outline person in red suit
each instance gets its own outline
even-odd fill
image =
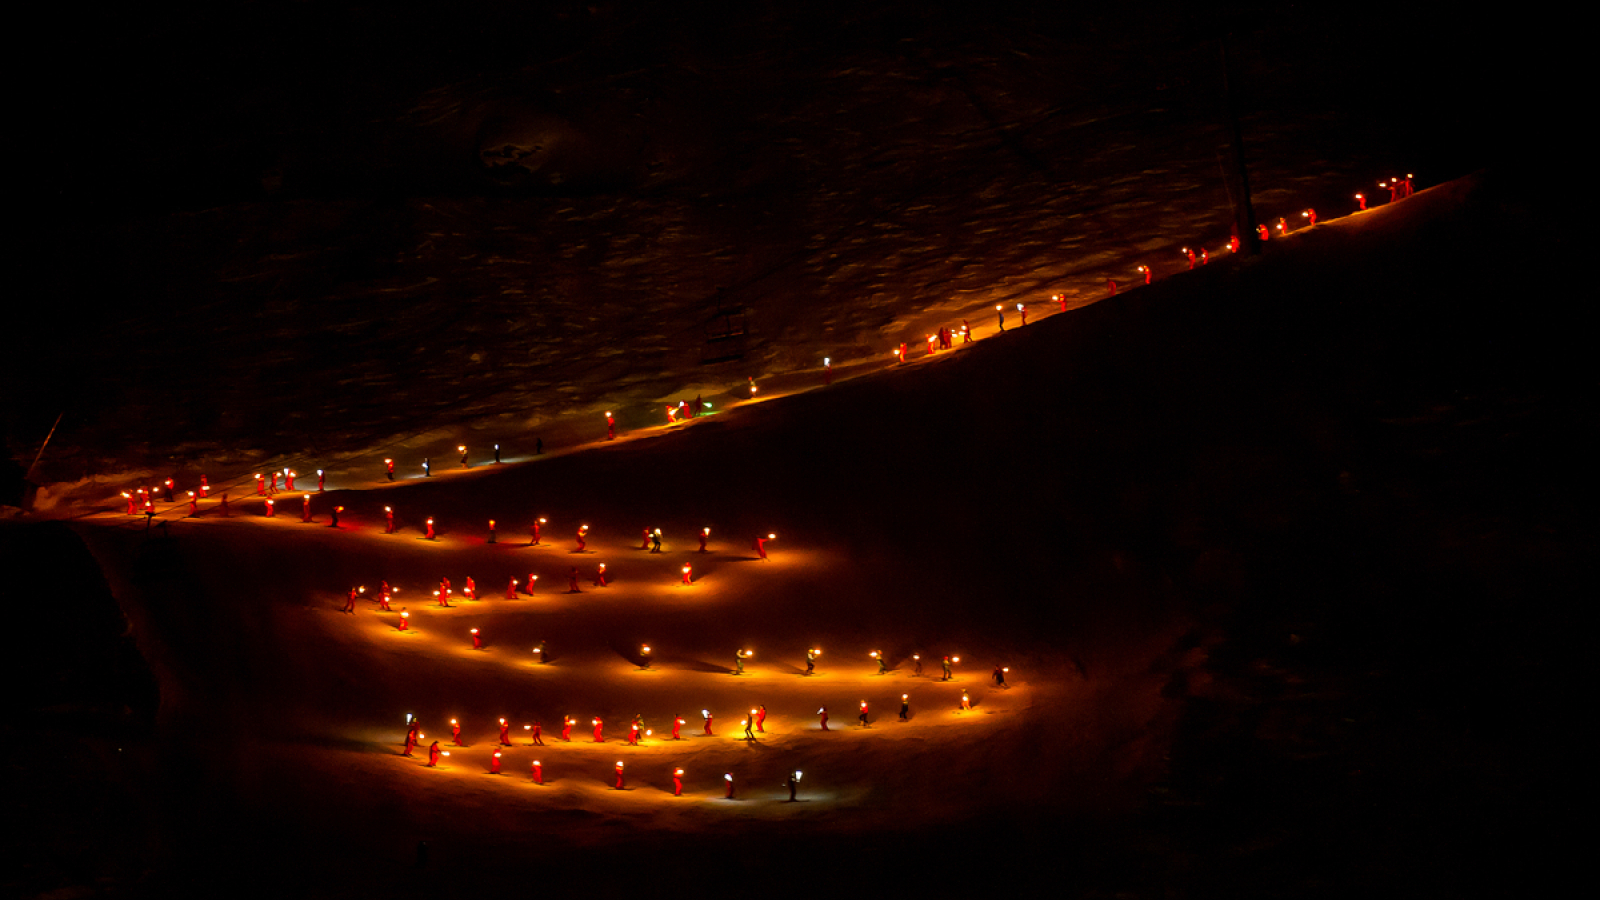
[[[564,741],[570,742],[571,738],[570,736],[572,727],[576,724],[576,720],[569,715],[564,717],[563,724],[560,737]]]
[[[709,527],[704,527],[699,536],[699,552],[703,554],[707,552],[707,543],[710,531]],[[131,500],[130,502],[130,515],[132,512]]]
[[[409,614],[403,606],[400,615],[400,619],[396,629],[399,631],[407,631]]]
[[[576,532],[575,537],[578,552],[583,552],[586,547],[586,534],[589,526],[580,526],[580,529]]]
[[[681,569],[681,583],[685,585],[692,585],[692,567],[688,564],[684,564]]]
[[[734,799],[734,788],[731,773],[725,774],[726,789],[725,798],[728,799]]]
[[[577,593],[582,591],[578,583],[579,577],[579,570],[575,567],[571,567],[569,573],[569,589],[568,593]]]
[[[682,725],[685,724],[685,720],[680,716],[674,715],[671,734],[671,740],[682,740],[679,732]]]
[[[758,554],[759,558],[763,560],[769,560],[765,548],[765,543],[769,540],[773,539],[774,535],[769,535],[765,537],[757,536],[754,542],[754,548]]]
[[[538,760],[534,760],[531,765],[531,777],[535,784],[543,785],[542,770],[542,763]]]
[[[505,718],[499,719],[500,731],[499,743],[503,746],[513,746],[509,734],[509,724]]]
[[[455,746],[465,746],[461,738],[461,729],[457,720],[451,719],[452,741]]]
[[[594,729],[593,734],[593,740],[596,742],[604,742],[603,733],[603,721],[598,717],[592,718],[592,724]]]
[[[595,586],[603,587],[608,585],[606,577],[606,564],[600,563],[597,569],[597,573],[593,582]]]
[[[820,730],[825,731],[829,731],[828,722],[829,718],[826,708],[824,707],[819,709]]]
[[[513,577],[510,580],[506,591],[505,598],[515,600],[518,596],[517,586],[519,581]]]
[[[543,746],[542,735],[542,723],[537,721],[531,726],[531,744],[536,745]]]
[[[763,704],[757,709],[755,726],[757,732],[764,733],[764,721],[767,716],[767,712]]]
[[[431,744],[428,753],[428,758],[427,767],[436,767],[442,752],[439,743],[436,741]]]
[[[870,727],[869,722],[869,712],[868,701],[862,700],[859,706],[859,724],[864,727]]]
[[[615,789],[620,790],[625,789],[624,774],[624,763],[618,760],[615,765]]]
[[[538,574],[530,572],[523,592],[532,597],[538,581]]]
[[[479,629],[473,628],[471,631],[474,649],[480,650],[484,647]]]
[[[703,734],[709,736],[713,736],[713,717],[708,710],[702,710],[704,722]]]
[[[490,770],[491,774],[501,774],[501,760],[502,756],[501,751],[497,749],[492,756]]]
[[[675,768],[673,775],[674,796],[681,796],[682,792],[682,779],[684,772],[682,768]]]

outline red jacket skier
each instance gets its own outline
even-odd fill
[[[513,746],[509,734],[509,724],[505,718],[499,718],[500,732],[500,736],[499,741],[502,746]]]
[[[863,700],[859,706],[859,724],[865,727],[870,727],[868,717],[869,709],[867,701]]]
[[[569,593],[577,593],[582,591],[578,583],[579,577],[579,570],[575,567],[571,567],[569,574]]]
[[[483,649],[484,647],[479,629],[474,628],[470,631],[472,638],[474,649],[479,650]]]
[[[470,576],[467,576],[465,581],[464,590],[464,596],[469,600],[476,600],[476,587],[474,579]]]
[[[576,724],[576,720],[570,716],[564,716],[563,725],[560,736],[563,741],[571,742],[570,734],[572,727]]]
[[[592,719],[594,742],[605,742],[602,734],[604,721],[597,717]]]
[[[497,749],[492,755],[491,765],[490,770],[491,774],[501,774],[501,751]]]
[[[583,525],[576,533],[575,538],[578,552],[584,551],[586,547],[586,534],[589,526]]]
[[[713,735],[713,717],[708,710],[702,710],[704,722],[704,727],[703,734],[709,736]]]
[[[618,760],[615,765],[615,789],[619,790],[624,789],[624,763]]]
[[[605,576],[606,564],[600,563],[598,566],[594,582],[594,585],[601,587],[607,586],[607,581]]]
[[[681,569],[681,584],[688,585],[692,584],[692,566],[688,564],[684,564]]]
[[[461,729],[457,719],[451,718],[452,744],[459,746],[465,746],[461,739]]]
[[[404,607],[403,607],[400,613],[400,619],[396,630],[403,631],[408,630],[408,622],[409,614]]]
[[[767,716],[767,712],[764,705],[760,705],[756,715],[755,727],[758,732],[764,733],[764,721]]]
[[[531,744],[543,746],[542,735],[542,723],[537,721],[531,725]]]
[[[683,724],[685,724],[685,720],[680,716],[674,716],[671,735],[671,740],[681,740],[680,729]]]
[[[518,596],[517,586],[519,581],[513,577],[510,580],[505,595],[505,599],[515,600]]]
[[[765,543],[769,540],[775,539],[775,534],[770,534],[764,537],[756,536],[754,543],[754,548],[758,554],[760,559],[767,560],[768,558],[765,548]]]
[[[710,531],[709,527],[704,527],[699,537],[699,553],[707,553],[707,543]],[[132,509],[130,502],[130,514]]]
[[[827,711],[825,707],[819,709],[820,730],[824,731],[828,731],[828,721],[829,719]]]
[[[530,572],[526,584],[524,592],[530,596],[534,595],[534,590],[536,586],[539,576],[535,573]]]
[[[439,743],[436,741],[431,744],[428,753],[428,760],[427,767],[436,767],[442,752]]]
[[[426,530],[425,539],[432,540],[436,539],[436,536],[434,528],[434,519],[430,516],[426,521]]]
[[[650,546],[650,530],[646,527],[643,531],[642,543],[640,550],[648,550]]]
[[[682,792],[682,778],[684,773],[682,768],[675,768],[673,775],[674,796],[681,796]]]
[[[543,785],[542,770],[542,763],[538,760],[534,760],[531,765],[531,776],[534,783]]]
[[[394,515],[391,507],[385,506],[386,522],[385,534],[391,534],[395,532]]]
[[[726,788],[725,799],[734,799],[734,788],[731,773],[725,775]]]

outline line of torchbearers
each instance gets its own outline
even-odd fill
[[[175,480],[169,477],[156,488],[141,487],[120,493],[127,502],[127,515],[154,515],[153,495],[159,491],[164,502],[177,503]],[[279,493],[279,480],[283,481],[283,490],[292,493],[299,473],[287,466],[267,473],[253,473],[257,497],[271,497]],[[972,343],[971,325],[964,319],[959,329],[942,327],[927,337],[927,355],[953,348],[957,334],[963,343]],[[693,402],[685,400],[666,406],[668,424],[700,415],[713,406],[698,395]],[[1378,189],[1388,189],[1390,203],[1413,196],[1415,174],[1410,173],[1377,182]],[[1279,216],[1274,225],[1257,225],[1257,238],[1262,241],[1286,235],[1290,231],[1286,217]],[[191,516],[198,513],[198,501],[208,498],[211,489],[203,473],[195,490],[186,492]],[[1185,245],[1181,251],[1189,271],[1209,263],[1208,249],[1202,247],[1197,251]],[[615,440],[617,421],[612,411],[605,411],[607,440]],[[1319,219],[1315,209],[1307,208],[1299,213],[1306,227],[1314,227]],[[456,449],[462,469],[472,468],[467,445],[458,445]],[[387,481],[395,481],[395,462],[393,458],[384,458],[384,474]],[[1150,266],[1141,264],[1137,268],[1145,284],[1151,284],[1155,273]],[[996,304],[998,331],[1005,331],[1005,304]],[[1050,296],[1062,312],[1067,311],[1068,297],[1063,292]],[[1358,212],[1368,210],[1368,198],[1361,192],[1353,195]],[[902,363],[908,360],[907,343],[902,343],[891,352]],[[1240,242],[1236,231],[1223,249],[1229,252],[1239,252]],[[1024,303],[1017,302],[1014,307],[1023,325],[1027,324],[1028,309]],[[431,457],[424,457],[421,466],[422,477],[432,477]],[[825,383],[831,384],[831,358],[823,357]],[[325,491],[325,472],[317,469],[317,493]],[[501,463],[501,446],[496,442],[492,447],[492,458],[495,465]],[[754,398],[758,388],[752,376],[748,380],[749,393]],[[1108,280],[1108,293],[1113,296],[1117,291],[1116,280]],[[535,455],[542,455],[542,439],[536,438]],[[228,512],[225,493],[222,497],[222,510]],[[337,514],[344,507],[336,507],[333,513],[335,527]],[[491,519],[490,535],[493,543],[494,527]],[[269,502],[267,516],[275,515]],[[302,517],[310,521],[308,510]],[[539,543],[536,530],[534,543]]]
[[[971,326],[965,319],[959,329],[941,327],[933,334],[927,335],[927,357],[941,351],[953,349],[955,335],[959,333],[963,343],[972,343]],[[1414,175],[1409,173],[1403,177],[1395,176],[1377,183],[1379,188],[1390,190],[1390,203],[1412,196]],[[1280,216],[1274,225],[1257,224],[1257,237],[1262,242],[1288,234],[1290,229],[1286,218]],[[1181,249],[1189,270],[1209,262],[1209,252],[1202,246],[1198,252],[1186,246]],[[890,351],[897,363],[906,363],[909,357],[907,344],[903,342]],[[1007,309],[1005,303],[994,306],[999,333],[1005,331]],[[1317,224],[1316,209],[1307,208],[1299,213],[1307,228]],[[1154,273],[1150,266],[1142,264],[1136,267],[1146,285],[1153,283]],[[1241,247],[1236,229],[1223,249],[1236,253]],[[1052,302],[1058,303],[1061,312],[1067,312],[1068,298],[1063,292],[1051,295]],[[1023,326],[1027,324],[1028,310],[1024,303],[1017,302],[1014,306]],[[1353,198],[1357,204],[1357,212],[1367,210],[1367,197],[1357,192]],[[823,364],[825,383],[831,383],[831,360],[825,357]],[[1108,296],[1117,294],[1117,281],[1108,278]]]
[[[401,589],[382,581],[374,600],[380,610],[394,612],[391,603]],[[455,592],[448,577],[442,577],[438,586],[432,593],[435,604],[449,609]],[[738,676],[746,675],[745,664],[756,656],[753,648],[741,647],[734,650],[731,674]],[[349,588],[341,612],[355,613],[359,600],[368,596],[365,585]],[[876,675],[883,676],[899,668],[890,664],[889,654],[873,649],[867,655],[876,663]],[[821,647],[808,647],[805,652],[805,667],[801,677],[814,675],[817,661],[823,654]],[[941,674],[940,681],[954,681],[953,666],[961,661],[959,655],[945,655],[940,658]],[[641,644],[635,662],[640,669],[650,669],[655,651],[650,644]],[[461,596],[468,600],[478,600],[475,580],[467,575]],[[547,642],[541,641],[532,648],[532,655],[542,663],[549,663]],[[475,650],[487,649],[480,629],[475,627],[467,630]],[[924,673],[921,653],[913,653],[910,657],[914,677],[922,677]],[[1006,687],[1005,676],[1010,667],[996,665],[992,676],[997,686]],[[402,606],[396,629],[410,632],[409,612]],[[506,598],[515,600],[517,579],[513,579]],[[530,572],[530,581],[536,581],[538,576]]]
[[[415,750],[426,737],[420,730],[420,724],[412,718],[407,732],[405,756],[413,756]],[[437,739],[428,746],[426,767],[438,768],[442,758],[450,756],[450,751],[444,750]],[[795,801],[798,785],[803,776],[802,770],[793,770],[786,775],[783,785],[789,790],[789,801]],[[619,759],[615,763],[612,787],[616,790],[626,790],[626,763]],[[671,775],[673,796],[683,796],[685,770],[679,766],[674,766]],[[539,785],[546,784],[542,760],[535,759],[530,762],[530,781]],[[502,774],[502,749],[496,748],[492,753],[489,770],[491,774]],[[723,774],[724,799],[735,799],[734,779],[732,772]],[[452,720],[453,731],[459,734],[459,726]]]

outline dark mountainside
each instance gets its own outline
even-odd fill
[[[1564,672],[1571,612],[1585,595],[1579,575],[1596,550],[1587,492],[1564,483],[1588,456],[1577,437],[1594,418],[1592,380],[1581,374],[1575,308],[1557,303],[1506,303],[1522,273],[1494,248],[1529,245],[1540,218],[1506,179],[1492,175],[1435,189],[1355,223],[1311,230],[1256,261],[1219,265],[1050,320],[907,372],[890,372],[754,408],[668,437],[507,473],[552,484],[551,504],[578,493],[603,506],[636,498],[663,472],[704,471],[784,512],[783,528],[837,528],[861,544],[862,576],[915,595],[919,579],[938,579],[970,605],[943,608],[951,622],[982,615],[992,633],[1057,637],[1088,668],[1112,661],[1119,619],[1178,616],[1192,625],[1169,659],[1176,710],[1166,772],[1132,810],[1113,802],[1098,814],[1046,792],[1034,808],[949,829],[877,835],[727,834],[716,856],[669,835],[625,853],[642,871],[715,868],[732,880],[780,871],[797,853],[844,873],[907,866],[906,886],[979,889],[1043,876],[1077,896],[1220,896],[1477,895],[1554,886],[1571,849],[1549,806],[1567,784]],[[294,854],[304,865],[264,876],[285,891],[411,885],[452,896],[523,883],[529,874],[492,846],[465,848],[416,876],[339,858],[335,824],[288,839],[264,822],[257,846]],[[218,847],[199,868],[136,874],[133,850],[88,862],[58,842],[50,871],[109,874],[112,893],[156,895],[200,890],[248,865],[256,852]],[[878,567],[952,541],[1002,541],[1014,563],[983,571]],[[577,870],[603,867],[617,849],[563,850]],[[760,452],[774,437],[799,446],[770,466]],[[955,477],[953,503],[926,504],[926,493]],[[1073,604],[1077,596],[1102,597],[1110,606]],[[942,857],[964,866],[921,868]]]
[[[1530,176],[1529,159],[1563,152],[1541,69],[1505,78],[1528,26],[1440,22],[1351,10],[1338,19],[1267,5],[1240,13],[1246,132],[1263,217],[1347,208],[1349,188],[1412,166],[1440,176],[1488,172],[1272,246],[1261,259],[1218,262],[936,359],[715,418],[669,437],[541,463],[536,476],[597,504],[627,503],[667,472],[739,486],[789,517],[777,527],[842,531],[861,548],[861,577],[908,594],[938,579],[956,597],[935,627],[983,615],[989,634],[1058,642],[1092,670],[1116,651],[1076,641],[1126,619],[1170,617],[1189,626],[1167,661],[1174,711],[1165,772],[1131,804],[1086,812],[1045,791],[1038,806],[936,830],[910,822],[896,834],[705,833],[514,859],[487,845],[411,872],[408,845],[390,859],[344,858],[337,816],[290,830],[212,796],[184,768],[207,747],[149,726],[150,688],[80,544],[51,523],[0,522],[14,610],[15,715],[5,717],[7,798],[32,829],[7,894],[150,897],[244,893],[475,896],[627,869],[698,889],[837,890],[997,893],[1046,879],[1064,895],[1198,897],[1500,896],[1551,892],[1581,852],[1561,825],[1576,778],[1571,667],[1596,539],[1588,471],[1596,392],[1573,261],[1582,259],[1557,175]],[[747,372],[701,368],[700,318],[719,285],[753,308],[760,332],[748,355],[766,373],[815,367],[798,349],[828,338],[861,357],[1000,298],[1066,289],[1085,302],[1150,255],[1226,234],[1229,201],[1218,172],[1212,53],[1163,5],[1045,15],[1024,5],[962,19],[899,3],[831,11],[731,5],[679,19],[668,6],[493,6],[413,17],[378,8],[248,4],[102,23],[99,93],[63,92],[48,239],[54,281],[18,326],[32,338],[6,364],[6,438],[25,467],[62,405],[73,411],[36,480],[68,479],[194,457],[238,467],[275,452],[364,448],[395,433],[503,411],[536,422],[621,395],[643,407],[662,379],[736,386]],[[608,155],[551,155],[562,185],[531,184],[505,161],[529,159],[540,136],[586,142],[599,133]],[[875,567],[981,541],[1000,545],[1011,563],[975,571]],[[181,555],[152,538],[130,579],[160,584]],[[226,818],[255,841],[226,843],[195,810]],[[64,797],[32,782],[66,770],[80,788]],[[537,70],[532,101],[501,76]],[[1113,609],[1073,607],[1075,594],[1120,601]],[[489,108],[452,132],[452,109]],[[762,447],[800,448],[767,466]]]
[[[1517,90],[1540,79],[1494,51],[1522,28],[1412,19],[1393,7],[1316,12],[1270,3],[1201,10],[1160,3],[1084,8],[1007,3],[956,13],[921,4],[490,4],[451,8],[255,3],[183,6],[155,19],[130,9],[84,23],[67,52],[99,77],[61,88],[45,119],[61,138],[41,215],[51,276],[16,324],[26,337],[8,363],[7,442],[26,467],[58,413],[64,419],[35,481],[71,480],[146,465],[230,460],[241,470],[277,453],[337,453],[419,430],[494,417],[503,429],[526,429],[612,407],[656,419],[656,400],[695,388],[715,394],[759,377],[885,357],[888,347],[1005,302],[1036,302],[1061,291],[1076,305],[1104,296],[1106,279],[1133,284],[1139,263],[1176,272],[1182,247],[1225,243],[1238,187],[1223,178],[1228,146],[1219,35],[1232,31],[1236,97],[1261,220],[1347,212],[1376,179],[1421,168],[1423,185],[1547,152],[1520,144],[1526,123],[1560,127],[1545,95]],[[706,367],[705,321],[719,303],[749,310],[750,333],[739,362]]]

